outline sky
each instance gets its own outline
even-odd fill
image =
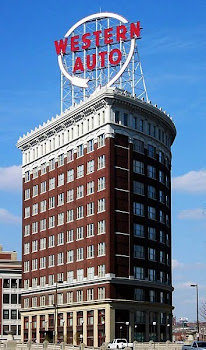
[[[206,144],[205,132],[206,122],[206,0],[155,0],[140,1],[106,0],[102,1],[36,0],[0,0],[0,40],[1,44],[0,67],[0,217],[0,242],[5,250],[16,250],[21,260],[21,211],[22,207],[21,188],[21,152],[15,147],[19,137],[60,112],[60,75],[53,41],[62,38],[70,27],[82,18],[101,11],[114,12],[126,17],[131,23],[140,20],[142,28],[142,39],[137,42],[149,98],[153,104],[160,106],[172,116],[177,129],[177,136],[172,148],[173,157],[172,166],[172,225],[173,285],[175,289],[173,296],[174,314],[178,317],[187,317],[194,322],[196,318],[196,299],[195,288],[191,288],[189,284],[198,283],[200,304],[206,299],[206,158],[205,154]]]

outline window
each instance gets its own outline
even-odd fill
[[[48,297],[49,301],[48,299],[49,302],[49,305],[53,305],[54,303],[54,295],[53,294],[49,294],[49,299]]]
[[[10,288],[10,279],[4,279],[3,282],[3,288]]]
[[[94,225],[92,222],[91,224],[87,224],[87,237],[95,236],[94,235]]]
[[[44,164],[41,164],[41,175],[46,174],[46,163],[42,163]]]
[[[152,227],[148,227],[148,238],[152,240],[156,240],[156,229]]]
[[[73,250],[69,250],[68,252],[67,250],[67,262],[70,263],[74,261],[74,251]]]
[[[82,246],[81,248],[77,248],[77,261],[83,260],[84,258],[84,251]]]
[[[38,249],[38,240],[34,240],[33,242],[32,240],[32,252],[36,252]]]
[[[77,281],[83,281],[84,275],[84,270],[82,269],[77,269]]]
[[[62,252],[58,253],[57,258],[57,265],[60,265],[64,264],[64,254],[65,253]]]
[[[87,174],[94,172],[94,160],[91,160],[87,162]]]
[[[145,272],[143,267],[136,267],[135,265],[134,270],[134,278],[141,280],[144,280],[145,276]]]
[[[78,146],[77,149],[77,158],[78,158],[84,155],[84,145],[82,144]]]
[[[74,157],[74,153],[73,149],[72,149],[68,151],[67,154],[67,161],[69,162],[73,161]]]
[[[46,268],[46,257],[41,257],[40,260],[40,269],[42,269]]]
[[[37,278],[32,278],[32,286],[33,288],[37,287],[38,282]]]
[[[164,303],[164,293],[162,292],[160,292],[160,303]]]
[[[30,225],[25,225],[24,230],[24,236],[29,236],[30,234]]]
[[[87,153],[94,151],[94,139],[92,139],[88,141],[87,144]]]
[[[37,297],[32,297],[32,307],[36,307],[37,305]]]
[[[73,292],[67,292],[67,303],[73,303]],[[71,319],[69,324],[71,326],[72,326],[72,322],[71,321],[74,321]]]
[[[91,181],[87,183],[87,195],[89,195],[93,193],[94,193],[94,181]]]
[[[49,254],[48,261],[48,267],[53,267],[54,265],[54,254],[50,255]]]
[[[72,202],[74,199],[74,189],[71,189],[67,191],[67,202]]]
[[[94,267],[91,267],[87,268],[87,279],[92,280],[94,277]]]
[[[29,261],[25,261],[24,264],[24,270],[25,274],[27,272],[29,272]]]
[[[42,193],[46,192],[46,181],[42,182],[41,181],[40,189],[41,194]]]
[[[24,196],[25,200],[31,199],[30,198],[30,189],[26,189],[24,193]]]
[[[156,281],[156,270],[152,269],[148,269],[148,275],[149,281]]]
[[[48,239],[48,248],[54,247],[55,243],[55,237],[56,236],[52,235],[48,237],[49,241]]]
[[[105,242],[102,242],[98,243],[98,256],[102,256],[105,255]]]
[[[67,182],[72,182],[74,179],[74,169],[71,169],[67,171]]]
[[[59,167],[64,165],[64,154],[60,154],[58,157],[58,165]]]
[[[152,302],[156,302],[156,294],[154,290],[150,290],[149,293],[149,301]]]
[[[45,212],[46,210],[46,200],[44,200],[40,202],[40,212]]]
[[[144,163],[136,160],[133,160],[133,171],[136,173],[140,174],[144,174]]]
[[[3,319],[9,319],[9,310],[5,310],[4,308],[3,313]]]
[[[104,234],[106,231],[106,224],[105,220],[101,220],[99,221],[98,222],[98,234]]]
[[[50,216],[49,219],[49,228],[51,228],[55,227],[55,216]]]
[[[106,203],[105,202],[105,198],[102,198],[98,200],[98,212],[100,212],[105,211]]]
[[[165,181],[164,174],[160,169],[159,171],[159,181],[164,184]]]
[[[37,178],[38,176],[38,167],[34,167],[36,168],[33,168],[33,179]]]
[[[148,256],[149,260],[157,261],[156,260],[156,249],[152,248],[148,248]]]
[[[36,204],[33,204],[32,209],[32,215],[37,215],[38,213],[38,203],[34,203]]]
[[[144,132],[144,120],[142,119],[140,119],[140,127],[139,128],[141,132]]]
[[[160,271],[160,282],[163,283],[165,282],[165,275],[164,271]]]
[[[143,301],[145,300],[145,296],[144,289],[140,288],[135,288],[134,293],[134,299],[137,301]]]
[[[133,191],[135,194],[144,195],[144,184],[140,182],[136,181],[133,181]]]
[[[98,191],[104,190],[106,186],[105,187],[106,181],[105,177],[100,177],[98,180]]]
[[[156,179],[156,170],[153,166],[149,165],[147,167],[147,176],[151,178]]]
[[[42,287],[46,285],[46,276],[41,276],[40,279],[40,286]]]
[[[134,236],[139,237],[143,237],[145,236],[144,231],[144,226],[140,224],[134,223]]]
[[[165,201],[165,196],[163,191],[161,189],[159,192],[159,201],[162,203],[166,202]]]
[[[58,233],[58,237],[57,235],[58,239],[58,245],[60,245],[64,244],[64,232],[62,232]]]
[[[87,215],[93,215],[94,213],[94,202],[90,202],[92,203],[88,203],[87,206]]]
[[[91,245],[87,247],[87,258],[94,258],[94,245]]]
[[[25,218],[31,217],[30,216],[30,207],[26,207],[25,210]]]
[[[64,204],[64,193],[60,193],[59,195],[58,193],[58,205],[60,206]]]
[[[166,264],[165,263],[165,252],[164,251],[160,251],[160,263]]]
[[[77,290],[77,302],[82,302],[83,300],[83,291],[81,290]]]
[[[27,171],[25,173],[25,182],[31,181],[30,180],[30,173],[31,172]]]
[[[63,225],[64,223],[64,213],[62,212],[63,213],[59,213],[58,216],[58,225]]]
[[[9,301],[10,297],[9,299],[10,295],[8,294],[3,294],[3,302],[4,304],[8,304],[11,302]]]
[[[67,274],[67,281],[71,283],[73,282],[74,278],[74,271],[68,271]]]
[[[55,207],[55,197],[53,196],[54,197],[49,197],[49,209],[51,209]]]
[[[164,163],[164,153],[161,151],[159,151],[159,163],[160,161],[163,165]]]
[[[25,243],[24,246],[24,253],[25,255],[30,253],[30,243]]]
[[[74,210],[72,209],[70,210],[68,210],[67,213],[67,222],[72,222],[74,219]]]
[[[105,155],[102,155],[98,157],[98,170],[104,168],[106,165],[106,160]]]
[[[39,269],[38,268],[38,260],[37,259],[33,259],[32,262],[32,271]]]
[[[84,227],[82,226],[80,227],[78,227],[77,230],[77,240],[83,239],[84,237]]]
[[[73,242],[74,238],[74,233],[73,228],[72,230],[68,230],[67,233],[67,243]]]
[[[152,186],[148,185],[148,198],[155,199],[156,199],[156,188]]]
[[[133,147],[134,151],[139,153],[143,153],[144,155],[144,142],[139,140],[134,140]]]
[[[148,218],[154,220],[156,220],[156,209],[153,207],[148,206]]]
[[[98,148],[103,147],[105,144],[105,135],[103,134],[99,135],[97,138],[97,142]]]
[[[166,239],[165,232],[160,230],[160,241],[161,243],[165,243]]]
[[[40,306],[45,306],[45,296],[43,295],[41,296],[40,297]]]
[[[49,190],[51,190],[55,188],[55,178],[53,177],[54,178],[50,178],[49,181]]]
[[[159,212],[159,218],[161,223],[165,223],[165,214],[161,209]]]
[[[128,126],[128,115],[129,114],[125,113],[123,115],[123,124],[124,126]]]
[[[82,198],[84,195],[84,185],[81,185],[77,187],[77,199]]]
[[[98,290],[98,298],[99,300],[104,299],[105,299],[105,287],[99,287]]]
[[[55,169],[55,158],[53,158],[49,160],[49,171],[51,171]]]
[[[94,299],[94,290],[95,289],[91,288],[87,290],[87,301],[90,301]],[[93,321],[92,322],[89,317],[88,320],[89,321],[90,320],[90,322],[89,324],[94,324],[92,323]],[[91,319],[93,320],[93,318]]]
[[[104,277],[106,272],[106,269],[104,264],[100,264],[102,265],[98,265],[98,277]]]
[[[120,122],[120,112],[119,111],[115,111],[115,123],[119,124]]]
[[[64,185],[64,173],[62,173],[58,175],[58,186]]]
[[[136,245],[134,245],[134,258],[143,259],[145,258],[145,250],[144,246]]]
[[[54,274],[50,274],[48,277],[48,284],[50,285],[54,285]],[[52,295],[52,296],[54,300],[54,295]]]
[[[141,203],[134,202],[133,205],[133,214],[136,215],[140,216],[144,216],[144,205]]]
[[[77,168],[77,178],[83,177],[84,175],[84,165],[79,165]]]
[[[149,144],[148,145],[148,156],[154,158],[156,158],[156,148],[153,146]]]

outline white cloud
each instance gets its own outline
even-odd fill
[[[21,217],[17,216],[14,215],[7,210],[2,208],[0,208],[0,223],[11,224],[20,224],[21,222]]]
[[[195,171],[191,171],[183,175],[175,177],[172,180],[172,189],[175,191],[187,192],[192,193],[199,193],[206,192],[206,169],[201,169],[203,170]]]
[[[7,191],[20,191],[21,189],[22,177],[22,173],[21,166],[15,166],[14,164],[14,166],[2,168],[0,168],[0,190]]]
[[[179,219],[184,220],[200,220],[205,219],[205,212],[204,210],[200,208],[195,208],[197,209],[186,209],[179,212],[178,217]]]
[[[172,268],[175,269],[182,268],[184,266],[182,262],[181,264],[178,260],[175,259],[172,259]]]

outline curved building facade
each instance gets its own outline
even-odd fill
[[[117,337],[124,337],[130,340],[146,341],[153,339],[160,341],[171,339],[172,312],[171,253],[171,147],[176,134],[176,130],[171,118],[155,106],[133,97],[125,91],[111,88],[101,90],[82,103],[60,115],[19,139],[18,146],[23,152],[23,270],[24,291],[22,293],[22,341],[32,340],[43,341],[47,336],[51,341],[64,340],[69,343],[77,344],[82,341],[87,345],[96,346]]]

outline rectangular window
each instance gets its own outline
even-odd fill
[[[84,165],[79,165],[77,168],[77,178],[80,178],[84,176]]]
[[[60,186],[64,185],[64,173],[62,173],[58,175],[58,186]]]
[[[64,244],[64,232],[60,232],[60,234],[59,232],[57,238],[58,240],[58,245],[60,245]]]
[[[70,162],[74,160],[74,153],[73,149],[72,149],[68,151],[67,154],[67,161]]]
[[[160,251],[160,263],[166,264],[165,263],[165,252],[164,251]]]
[[[55,243],[55,237],[56,236],[53,235],[49,236],[48,247],[49,248],[54,247]]]
[[[144,225],[139,224],[135,223],[134,224],[134,236],[139,237],[143,237],[145,236],[144,229]]]
[[[142,119],[140,119],[140,127],[139,128],[141,132],[144,132],[144,120]]]
[[[64,213],[62,212],[63,213],[59,213],[58,216],[58,226],[61,225],[65,224],[64,223]]]
[[[69,250],[68,252],[67,250],[67,263],[70,263],[74,261],[74,251],[73,250]]]
[[[98,157],[98,170],[104,168],[106,165],[106,160],[105,155],[102,155]]]
[[[25,218],[31,217],[30,216],[30,207],[26,207],[25,210]]]
[[[82,269],[77,269],[77,281],[83,281],[84,275],[84,270]]]
[[[29,236],[30,234],[30,225],[25,225],[24,230],[24,236]]]
[[[161,223],[165,223],[165,214],[161,209],[159,212],[159,218]]]
[[[38,260],[37,259],[33,259],[32,262],[32,271],[39,269],[38,268]]]
[[[69,230],[67,232],[67,243],[73,242],[74,240],[74,233],[73,229]]]
[[[128,115],[129,114],[125,113],[123,115],[123,124],[124,126],[128,126]]]
[[[67,303],[73,303],[73,292],[67,292]],[[71,323],[70,325],[72,325]]]
[[[133,181],[133,192],[136,194],[140,195],[144,195],[144,184],[140,182],[136,181]]]
[[[77,290],[77,302],[82,302],[83,300],[83,291],[81,290]]]
[[[67,202],[72,202],[74,199],[74,189],[71,189],[67,191]]]
[[[94,236],[94,224],[92,223],[88,224],[87,225],[87,237],[89,237]]]
[[[104,264],[100,264],[102,265],[98,265],[98,277],[105,277],[106,269]]]
[[[74,179],[74,169],[71,169],[67,171],[67,182],[72,182]]]
[[[40,202],[40,212],[45,212],[46,210],[46,200],[44,200]]]
[[[49,255],[48,260],[48,267],[53,267],[54,265],[54,255],[52,254],[53,255]]]
[[[87,247],[87,258],[94,258],[94,245],[91,245]]]
[[[51,228],[55,227],[55,216],[50,216],[49,219],[49,228]]]
[[[101,212],[106,210],[106,203],[105,198],[102,198],[98,200],[98,212]]]
[[[120,122],[120,112],[119,111],[115,111],[115,123],[119,124]]]
[[[84,145],[82,144],[78,146],[77,149],[77,158],[78,158],[84,155]]]
[[[32,215],[37,215],[38,213],[38,203],[36,203],[32,205]]]
[[[152,302],[156,302],[156,295],[155,291],[151,290],[149,292],[149,301]]]
[[[40,260],[40,269],[42,269],[46,268],[46,257],[41,257]]]
[[[88,141],[87,144],[87,153],[94,151],[94,139],[92,139]]]
[[[49,160],[49,171],[51,171],[55,169],[55,158],[53,158]]]
[[[148,218],[154,220],[156,220],[156,209],[154,207],[148,206]]]
[[[144,289],[140,288],[135,288],[134,293],[134,299],[137,301],[143,301],[145,300],[145,296]]]
[[[94,160],[91,160],[87,162],[87,174],[94,172]]]
[[[55,178],[53,177],[54,178],[50,178],[49,181],[49,190],[51,190],[55,188]]]
[[[136,245],[134,245],[134,258],[143,259],[145,258],[145,250],[144,246]]]
[[[149,260],[156,261],[156,249],[152,248],[148,248],[148,256]]]
[[[94,267],[90,267],[88,268],[87,269],[87,279],[92,280],[93,280],[94,276]]]
[[[148,198],[155,199],[156,199],[156,188],[152,186],[148,185]]]
[[[58,167],[65,165],[64,164],[64,154],[60,154],[58,157]]]
[[[76,198],[78,199],[83,197],[84,195],[84,185],[81,185],[77,187],[77,197]]]
[[[24,264],[24,270],[25,274],[27,272],[29,272],[29,261],[25,261]]]
[[[54,285],[54,274],[50,274],[48,277],[48,284],[50,285]],[[52,295],[53,297],[54,297],[54,295]],[[50,305],[50,304],[49,303],[49,305]],[[53,299],[54,299],[54,298],[53,298]]]
[[[151,178],[156,179],[156,168],[152,167],[154,166],[148,165],[147,168],[147,176]]]
[[[140,216],[144,216],[144,205],[141,203],[133,202],[133,214],[136,215]]]
[[[36,252],[38,249],[38,240],[34,240],[33,242],[32,240],[32,252]]]
[[[94,193],[94,181],[91,181],[87,183],[87,195],[89,195]]]
[[[72,222],[74,219],[74,210],[72,209],[70,210],[68,210],[67,213],[67,222]]]
[[[100,300],[105,299],[105,287],[99,287],[98,290],[98,299]]]
[[[77,230],[77,240],[80,240],[84,238],[84,227],[82,226],[80,227],[78,227]]]
[[[105,255],[106,251],[105,247],[106,249],[105,242],[101,242],[99,243],[98,244],[98,256],[102,256]]]
[[[42,193],[46,192],[46,181],[42,181],[44,182],[41,182],[40,187],[40,193]]]
[[[148,275],[149,281],[156,281],[156,270],[152,269],[148,269]]]
[[[82,246],[81,248],[77,248],[77,261],[80,261],[84,259],[84,251]]]
[[[47,174],[46,173],[46,163],[42,163],[44,164],[41,164],[41,175]]]
[[[67,281],[70,283],[72,283],[74,279],[74,271],[68,271],[67,274]]]
[[[156,240],[156,229],[152,227],[148,227],[148,238],[152,240]]]
[[[27,171],[25,173],[25,182],[31,181],[30,180],[30,173],[31,172]]]
[[[144,280],[145,278],[145,272],[143,267],[136,267],[135,265],[134,270],[134,278],[140,280]]]
[[[64,204],[64,193],[60,193],[59,195],[58,193],[58,206],[60,206]]]
[[[87,215],[89,216],[90,215],[94,215],[94,202],[90,202],[92,203],[88,203],[87,206]]]
[[[40,286],[43,287],[46,285],[46,276],[41,276],[40,279]]]
[[[101,220],[99,221],[98,222],[98,234],[104,234],[106,231],[106,224],[105,220]]]
[[[24,246],[24,253],[25,255],[30,253],[30,243],[25,243]]]
[[[156,148],[153,146],[149,144],[148,145],[148,152],[147,152],[149,157],[156,158]]]
[[[159,170],[159,181],[164,184],[165,182],[164,174],[163,171]]]
[[[163,164],[164,164],[164,153],[161,151],[159,151],[159,162]]]
[[[32,234],[34,234],[38,232],[38,222],[33,222],[32,225]]]
[[[103,147],[105,144],[105,136],[106,135],[102,134],[98,136],[97,141],[98,145],[97,143],[98,147],[98,148]]]
[[[34,167],[36,168],[33,168],[33,179],[37,178],[38,176],[38,167]]]
[[[133,145],[133,150],[136,152],[144,154],[144,142],[139,140],[134,140]]]
[[[30,189],[26,189],[24,193],[24,199],[26,200],[30,199]]]
[[[106,186],[106,181],[105,177],[101,177],[99,178],[98,179],[98,191],[104,190]]]
[[[57,265],[60,265],[64,264],[64,254],[65,253],[62,252],[58,253],[57,258]]]
[[[95,289],[91,288],[87,290],[87,301],[90,301],[94,299],[94,290]]]
[[[144,174],[144,163],[136,160],[133,160],[133,171],[136,173],[140,174]]]

